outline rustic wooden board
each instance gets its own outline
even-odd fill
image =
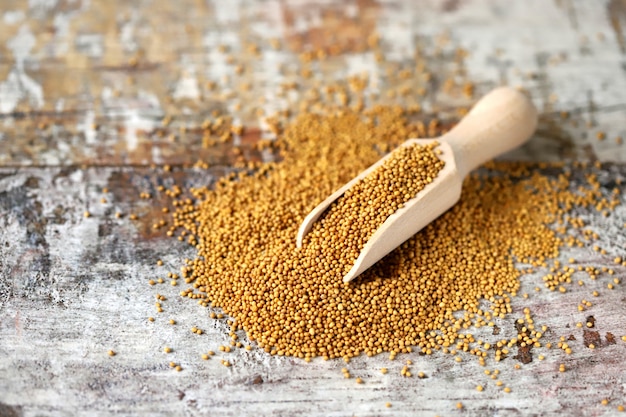
[[[239,350],[231,355],[234,367],[224,368],[216,357],[202,362],[200,354],[227,342],[226,322],[209,318],[207,310],[177,296],[178,287],[147,285],[147,280],[176,270],[194,251],[153,231],[151,218],[159,215],[158,184],[204,185],[228,170],[234,158],[228,146],[203,148],[200,131],[162,135],[163,116],[174,115],[172,126],[197,126],[215,110],[234,111],[245,125],[256,126],[241,141],[252,158],[268,157],[254,152],[250,146],[264,134],[255,106],[271,109],[285,104],[272,93],[289,78],[278,67],[297,63],[305,44],[324,45],[330,35],[358,50],[331,60],[318,69],[324,77],[339,77],[363,71],[379,75],[381,92],[389,89],[372,54],[357,48],[374,28],[380,33],[390,61],[405,62],[419,43],[432,51],[452,43],[468,50],[465,79],[475,80],[479,93],[503,82],[527,88],[543,114],[539,132],[528,145],[506,157],[529,160],[609,161],[598,170],[604,191],[610,192],[617,178],[626,178],[626,146],[615,142],[617,135],[626,138],[626,2],[622,1],[390,1],[307,2],[129,1],[105,2],[8,0],[0,7],[0,416],[71,415],[349,415],[612,415],[626,399],[625,343],[618,338],[626,333],[626,294],[623,283],[608,291],[609,275],[571,287],[565,295],[534,291],[541,274],[525,278],[522,289],[530,298],[516,301],[514,315],[498,323],[504,338],[515,334],[513,321],[529,306],[537,323],[548,325],[547,339],[571,336],[572,355],[542,349],[546,357],[514,369],[513,357],[498,363],[488,360],[487,369],[498,369],[511,394],[501,392],[474,359],[456,363],[447,355],[405,355],[390,363],[386,357],[356,358],[348,366],[353,376],[365,378],[362,386],[341,376],[342,361],[304,361]],[[626,209],[620,206],[609,217],[580,213],[599,234],[606,256],[588,249],[565,250],[562,259],[574,257],[586,264],[610,266],[614,256],[626,256]],[[217,46],[227,44],[235,57],[252,43],[260,47],[260,59],[247,61],[245,73],[237,75]],[[574,324],[595,317],[600,347],[594,351],[585,347],[583,330]],[[434,86],[422,100],[428,108],[468,104],[435,94]],[[427,379],[400,377],[400,369],[410,357],[414,374],[423,370]],[[575,307],[595,289],[601,293],[589,310],[580,313]],[[231,97],[207,87],[208,80],[231,85],[236,94]],[[164,313],[155,313],[154,293],[165,294]],[[214,164],[208,172],[190,167],[199,158]],[[432,56],[429,61],[445,72],[446,59]],[[150,190],[157,200],[139,200],[138,193]],[[275,37],[286,47],[274,52],[269,43]],[[171,359],[184,366],[179,374],[168,367]],[[616,276],[624,281],[626,268],[616,267]],[[198,336],[188,330],[198,325],[206,333]],[[249,91],[238,91],[240,83],[252,83]],[[558,364],[565,363],[569,371],[559,374]],[[571,113],[569,120],[558,117],[561,110]],[[599,131],[607,133],[604,141],[595,139]],[[378,372],[383,365],[391,370],[386,376]],[[164,172],[162,165],[172,164],[173,172]],[[171,354],[162,353],[165,345],[175,349]],[[109,358],[109,348],[119,353]]]

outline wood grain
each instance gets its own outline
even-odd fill
[[[624,52],[626,5],[623,1],[403,1],[300,2],[296,1],[110,1],[4,0],[0,12],[0,416],[139,415],[413,416],[615,415],[617,405],[626,403],[625,343],[619,338],[626,333],[626,268],[615,267],[616,275],[569,286],[565,294],[547,292],[541,284],[541,272],[525,278],[513,315],[497,323],[501,338],[516,335],[514,321],[529,306],[537,324],[549,326],[545,340],[567,339],[574,353],[567,355],[557,349],[530,351],[531,362],[516,370],[513,365],[529,357],[516,351],[500,363],[487,360],[487,369],[497,369],[512,393],[504,393],[471,357],[456,364],[449,355],[384,357],[357,358],[347,365],[352,375],[366,380],[362,386],[341,376],[342,361],[305,361],[270,356],[257,349],[229,354],[234,367],[222,367],[217,357],[204,362],[199,355],[228,342],[226,321],[209,319],[209,311],[177,296],[180,287],[148,286],[148,280],[176,270],[194,251],[153,231],[151,219],[159,216],[159,185],[206,185],[229,170],[236,158],[231,145],[203,146],[200,124],[215,111],[236,115],[237,120],[250,127],[240,141],[245,153],[252,159],[271,158],[252,146],[268,133],[256,109],[278,110],[294,103],[277,99],[274,91],[296,78],[304,51],[337,45],[348,50],[315,65],[317,75],[304,83],[303,91],[319,80],[328,81],[367,71],[382,93],[399,90],[384,74],[414,65],[416,46],[425,51],[433,78],[423,85],[423,97],[388,97],[387,101],[419,102],[427,109],[450,111],[472,100],[439,93],[446,77],[456,70],[460,84],[473,80],[477,95],[503,83],[528,89],[541,114],[538,133],[530,142],[506,158],[536,161],[602,161],[598,172],[603,192],[609,193],[626,174],[626,146],[615,141],[626,134],[626,59]],[[613,256],[626,256],[626,209],[621,205],[609,217],[580,212],[608,252],[604,256],[588,248],[563,250],[563,261],[573,256],[583,264],[613,267]],[[375,29],[380,35],[388,60],[380,64],[367,49],[367,38]],[[409,357],[413,374],[423,370],[426,379],[400,377],[400,370]],[[460,69],[450,64],[458,46],[469,53]],[[155,313],[155,292],[166,295],[162,313]],[[191,167],[199,158],[213,165],[208,171]],[[575,327],[591,316],[596,320],[593,329]],[[581,313],[576,308],[583,298],[594,305]],[[487,339],[494,329],[480,328],[473,333]],[[623,281],[611,291],[606,286],[614,276]],[[182,364],[181,373],[168,368],[170,360]],[[139,192],[151,192],[152,201],[138,199]],[[203,336],[190,333],[192,325],[205,330]],[[173,117],[167,129],[162,120]],[[557,372],[563,362],[568,371]]]

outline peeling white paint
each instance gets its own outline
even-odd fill
[[[232,31],[225,30],[217,32],[217,31],[207,33],[203,38],[203,42],[204,46],[211,50],[221,45],[224,45],[234,49],[238,47],[240,43],[239,36],[236,32]]]
[[[380,86],[380,68],[377,64],[376,59],[373,52],[365,52],[367,53],[347,55],[345,63],[347,73],[346,76],[360,76],[365,75],[369,78],[368,91],[378,91]]]
[[[20,27],[19,31],[14,38],[10,39],[7,43],[7,48],[11,51],[17,66],[21,69],[23,68],[24,62],[29,55],[31,50],[36,45],[36,37],[32,34],[28,25],[25,24]]]
[[[161,151],[160,147],[156,146],[152,146],[151,149],[151,159],[153,163],[158,164],[162,164],[164,161],[162,157]]]
[[[61,55],[67,53],[69,47],[68,43],[71,14],[59,13],[54,16],[53,24],[55,29],[55,42],[51,43],[50,46],[54,51],[55,55]]]
[[[95,112],[92,110],[87,110],[84,117],[77,125],[77,129],[84,134],[86,144],[92,145],[96,143],[97,133],[96,129],[94,128],[95,118]]]
[[[98,58],[104,54],[104,42],[102,34],[85,34],[76,36],[75,42],[75,46],[78,51],[86,56]]]
[[[16,11],[8,11],[4,13],[3,18],[4,23],[8,25],[12,25],[21,22],[25,17],[25,15],[23,11],[19,10],[14,10]]]
[[[358,11],[359,13],[358,6],[354,3],[349,3],[344,5],[344,13],[346,17],[353,19],[358,17]]]
[[[250,22],[249,25],[250,30],[258,36],[262,38],[285,38],[286,26],[283,18],[284,14],[284,5],[282,1],[278,0],[269,0],[265,2],[263,9],[264,12],[263,19],[255,19]]]
[[[228,6],[225,6],[223,0],[212,0],[213,8],[215,14],[215,18],[217,22],[224,24],[231,23],[238,23],[240,20],[240,11],[244,8],[240,6],[242,2],[241,0],[228,0]]]
[[[128,151],[132,151],[136,149],[139,142],[138,131],[149,131],[155,128],[160,122],[163,112],[157,96],[146,91],[140,90],[138,95],[142,103],[142,108],[131,107],[126,104],[127,109],[123,113],[125,120],[124,122],[126,146]]]
[[[173,99],[183,99],[187,98],[190,99],[195,100],[200,98],[200,90],[194,68],[190,67],[182,75],[177,84],[173,93]]]
[[[16,70],[12,70],[5,81],[0,83],[0,113],[9,113],[13,111],[21,100],[28,99],[31,105],[38,108],[44,105],[43,96],[43,91],[42,87],[27,75]]]
[[[131,19],[123,24],[121,28],[120,35],[120,43],[123,47],[125,51],[129,52],[133,52],[137,50],[138,46],[134,36],[135,32],[135,25],[136,23],[134,19]]]
[[[57,5],[58,1],[56,0],[29,0],[28,3],[29,9],[33,10],[37,9],[44,10],[46,11],[51,10]]]
[[[19,30],[16,36],[7,42],[7,48],[10,50],[15,61],[15,66],[9,74],[6,80],[0,83],[0,113],[7,113],[13,111],[21,100],[28,99],[31,106],[39,108],[44,105],[43,88],[37,82],[26,74],[24,69],[26,61],[30,54],[31,49],[35,46],[36,40],[27,25],[23,25]]]
[[[137,131],[140,127],[146,125],[145,121],[141,117],[136,109],[129,109],[127,112],[127,118],[125,122],[125,137],[127,148],[127,150],[132,151],[136,149],[138,144],[138,140]]]
[[[226,56],[216,50],[210,50],[207,55],[207,59],[209,63],[205,68],[205,76],[207,79],[220,80],[222,77],[227,76],[231,73],[229,66],[226,62]]]
[[[141,101],[147,105],[147,107],[161,111],[161,105],[159,99],[156,94],[143,90],[138,91],[138,96]]]

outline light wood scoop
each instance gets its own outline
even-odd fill
[[[400,146],[431,143],[436,140],[441,144],[436,148],[441,150],[439,157],[446,164],[434,180],[401,208],[387,218],[369,239],[359,255],[350,271],[344,276],[343,281],[348,283],[418,232],[454,205],[460,199],[463,178],[472,170],[495,157],[519,146],[528,140],[535,130],[537,123],[537,112],[531,101],[521,92],[509,87],[500,87],[485,95],[454,128],[440,137],[431,139],[409,139]],[[391,156],[392,152],[371,166],[335,192],[311,211],[301,224],[297,236],[297,247],[302,246],[304,236],[310,231],[314,223],[334,201],[340,197],[350,188],[382,164]]]

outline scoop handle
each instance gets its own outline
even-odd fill
[[[521,145],[531,137],[537,126],[537,110],[529,98],[521,92],[511,87],[500,87],[493,90],[482,98],[458,124],[441,138],[449,143],[453,150],[458,171],[463,179],[471,170],[492,159]]]

